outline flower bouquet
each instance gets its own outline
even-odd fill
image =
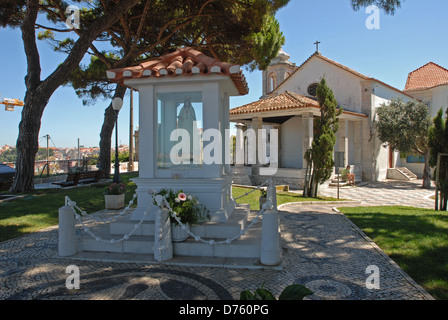
[[[177,242],[186,240],[188,236],[186,229],[191,225],[201,223],[210,219],[209,211],[205,207],[204,205],[200,204],[197,198],[183,192],[183,190],[161,189],[158,194],[165,198],[173,212],[175,213],[177,218],[170,216],[172,231],[172,239]],[[178,223],[177,219],[181,222],[182,226]]]
[[[205,207],[204,205],[200,204],[197,198],[183,192],[183,190],[179,190],[175,191],[171,189],[161,189],[158,194],[162,196],[166,199],[169,204],[170,208],[176,213],[176,215],[183,224],[191,224],[189,225],[200,223],[210,219],[209,211]],[[178,223],[174,217],[171,217],[171,222]]]

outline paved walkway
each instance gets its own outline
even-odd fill
[[[371,242],[343,215],[332,210],[332,206],[287,204],[280,207],[280,218],[282,233],[283,266],[282,270],[266,269],[260,270],[178,266],[157,264],[115,263],[89,262],[57,257],[58,229],[54,227],[6,242],[0,243],[0,299],[72,299],[76,300],[99,299],[204,300],[226,300],[239,299],[240,292],[247,289],[254,290],[263,284],[278,297],[284,287],[293,283],[300,283],[315,292],[309,299],[316,300],[336,299],[341,300],[373,299],[414,300],[423,300],[432,298]],[[358,187],[351,190],[350,195],[361,193],[374,194],[388,193],[400,203],[409,203],[409,197],[426,205],[425,192],[414,186],[406,190],[398,188],[389,189],[387,184],[384,188]],[[65,269],[70,265],[76,265],[80,271],[80,290],[67,290],[65,281],[69,275]],[[366,288],[366,281],[370,274],[366,273],[368,266],[375,266],[379,269],[380,289],[370,289]]]
[[[434,209],[434,200],[429,198],[435,194],[435,189],[422,189],[422,180],[405,181],[393,180],[386,180],[382,181],[369,183],[363,183],[359,186],[340,188],[340,199],[350,199],[360,201],[362,202],[356,205],[369,206],[394,205],[399,205]],[[337,188],[333,187],[329,187],[320,189],[320,194],[326,196],[337,197]]]

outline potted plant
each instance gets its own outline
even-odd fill
[[[158,193],[166,198],[171,208],[175,213],[182,224],[181,226],[176,218],[170,216],[171,222],[171,226],[172,240],[175,242],[185,241],[188,237],[187,228],[191,225],[203,222],[211,218],[210,217],[209,213],[205,206],[200,204],[197,198],[183,192],[183,190],[179,190],[175,191],[170,189],[163,189]]]
[[[119,209],[124,208],[124,200],[126,188],[126,185],[123,183],[112,183],[112,184],[108,186],[105,190],[105,205],[106,209],[111,209],[115,210]]]

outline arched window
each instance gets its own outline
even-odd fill
[[[268,86],[269,84],[268,91],[268,92],[272,92],[276,87],[276,78],[275,74],[270,74],[269,77]]]

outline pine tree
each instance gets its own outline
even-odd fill
[[[314,137],[311,148],[306,152],[304,158],[312,166],[310,179],[305,182],[304,196],[311,197],[317,197],[319,184],[323,183],[330,178],[334,167],[334,163],[333,154],[336,141],[336,133],[339,127],[339,120],[338,116],[342,113],[342,108],[338,108],[338,104],[331,89],[327,85],[325,78],[323,78],[317,88],[317,97],[321,110],[321,117],[315,119],[314,130]]]

